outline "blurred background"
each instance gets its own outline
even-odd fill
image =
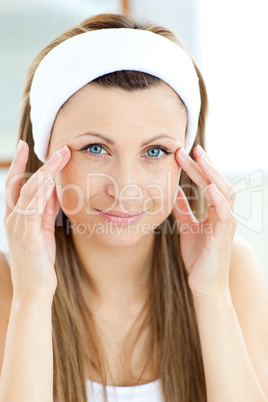
[[[210,157],[217,167],[234,187],[237,193],[235,211],[237,222],[236,234],[247,240],[255,248],[268,284],[268,159],[266,155],[266,147],[268,143],[268,130],[267,126],[268,104],[267,96],[268,92],[268,50],[267,46],[268,30],[268,0],[235,0],[215,1],[209,0],[63,0],[0,0],[0,250],[8,251],[3,221],[5,207],[4,196],[4,182],[16,148],[20,113],[20,105],[26,72],[32,60],[43,47],[62,32],[85,18],[98,13],[131,11],[135,16],[172,29],[180,38],[197,63],[204,77],[208,92],[210,106],[207,129],[206,149]]]

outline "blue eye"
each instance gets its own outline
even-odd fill
[[[102,148],[104,148],[100,145],[102,144],[93,143],[95,144],[91,144],[87,145],[85,149],[87,149],[91,148],[92,151],[95,157],[95,155],[97,156],[101,153],[100,150]]]
[[[160,158],[159,155],[160,150],[161,152],[165,152],[164,150],[160,148],[154,147],[155,148],[151,148],[147,151],[148,155],[150,152],[152,152],[151,155],[148,156],[152,156],[154,160],[155,159],[159,159]]]
[[[168,150],[164,148],[161,146],[157,145],[153,147],[152,147],[145,152],[149,153],[153,151],[151,155],[149,155],[149,159],[154,160],[159,160],[165,158],[165,156],[171,154],[171,152],[167,151]],[[103,153],[101,153],[101,149],[102,149],[106,152],[103,146],[105,144],[96,143],[92,143],[87,145],[79,151],[86,151],[90,149],[88,153],[92,156],[96,158],[98,158],[102,157]],[[159,151],[163,152],[165,155],[159,156]]]

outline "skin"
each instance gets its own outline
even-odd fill
[[[94,310],[101,309],[114,319],[120,310],[123,318],[135,316],[140,310],[147,296],[149,276],[154,234],[153,229],[164,221],[172,211],[175,201],[181,169],[175,159],[175,151],[184,144],[187,116],[186,109],[175,91],[164,83],[154,88],[130,92],[117,88],[104,88],[94,84],[88,84],[73,95],[57,115],[52,132],[47,157],[47,161],[56,150],[67,144],[71,151],[70,161],[55,177],[58,198],[62,209],[72,222],[71,228],[75,246],[87,272],[92,280],[93,286],[85,290],[91,305],[95,304]],[[95,208],[100,209],[120,210],[124,212],[133,210],[146,211],[139,221],[128,227],[107,223],[101,215],[95,213]],[[89,135],[80,135],[90,131],[101,133],[114,141],[116,145],[111,145],[99,138]],[[102,143],[103,147],[96,150],[88,147],[86,151],[79,150],[94,142]],[[90,180],[90,195],[87,197],[87,178],[89,173],[98,174]],[[162,138],[150,142],[151,138],[160,134],[167,135],[174,138]],[[156,145],[164,146],[171,154],[165,155]],[[99,158],[94,157],[94,152],[101,153]],[[78,205],[79,198],[84,200],[83,205]],[[149,141],[148,145],[140,146],[144,141]],[[162,159],[156,160],[157,155]]]

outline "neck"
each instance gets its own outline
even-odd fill
[[[154,240],[154,233],[149,234],[133,244],[124,246],[117,246],[104,244],[92,238],[89,239],[82,235],[77,234],[72,234],[75,247],[89,280],[86,285],[85,293],[87,299],[91,304],[99,306],[105,306],[109,309],[124,310],[135,316],[143,305],[148,296],[151,275],[151,268]]]

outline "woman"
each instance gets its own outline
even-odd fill
[[[1,332],[3,361],[0,388],[0,401],[75,401],[98,400],[98,392],[111,399],[115,389],[119,401],[267,401],[268,390],[265,378],[267,371],[267,291],[253,250],[242,240],[234,239],[236,223],[233,214],[235,195],[229,183],[212,164],[204,150],[204,141],[207,98],[205,86],[200,72],[173,32],[161,26],[140,24],[132,15],[102,14],[87,19],[52,41],[34,60],[27,75],[19,137],[20,142],[7,178],[5,226],[9,245],[10,273],[2,255],[2,303]]]

